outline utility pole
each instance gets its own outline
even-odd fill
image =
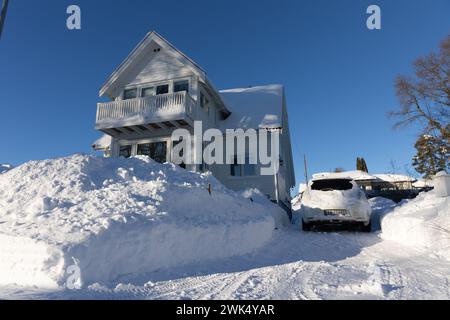
[[[308,184],[308,179],[309,181],[308,177],[307,162],[306,153],[304,156],[304,170],[305,174],[306,184]]]
[[[3,0],[2,5],[0,16],[0,37],[1,39],[2,29],[3,31],[4,22],[6,18],[6,16],[8,5],[9,0]]]

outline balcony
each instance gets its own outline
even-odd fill
[[[196,108],[196,103],[186,91],[153,96],[97,104],[96,129],[103,131],[113,136],[135,132],[139,133],[150,130],[169,129],[178,127],[191,126],[195,118]]]

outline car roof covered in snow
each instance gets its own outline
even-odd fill
[[[322,179],[351,179],[356,181],[371,180],[377,180],[377,177],[363,171],[355,170],[356,171],[337,172],[339,173],[331,172],[326,172],[315,174],[313,175],[313,179],[317,180]]]
[[[221,122],[221,130],[238,128],[245,129],[253,128],[254,129],[273,129],[282,128],[283,101],[284,89],[280,84],[269,85],[225,90],[221,90],[220,94],[231,114],[228,118]]]

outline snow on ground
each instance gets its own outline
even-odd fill
[[[406,246],[420,247],[425,249],[431,253],[443,258],[450,260],[450,197],[441,198],[436,196],[434,191],[420,194],[416,199],[408,201],[403,205],[384,217],[382,220],[382,238],[395,241]]]
[[[71,275],[70,266],[75,265],[81,269],[81,281],[86,285],[96,282],[107,284],[125,275],[132,276],[167,268],[248,253],[258,248],[271,239],[275,224],[269,208],[275,206],[266,200],[251,201],[239,194],[227,189],[209,174],[200,174],[188,172],[172,164],[159,164],[146,157],[138,157],[130,159],[109,159],[83,155],[73,156],[50,160],[29,162],[0,176],[0,284],[14,284],[53,288],[63,286]]]
[[[381,223],[380,223],[382,219],[386,214],[394,209],[397,205],[395,202],[389,199],[382,197],[377,197],[369,199],[369,204],[371,205],[372,209],[372,229],[376,231],[382,230],[381,229]]]
[[[424,248],[414,248],[380,238],[378,233],[306,233],[299,231],[299,226],[293,226],[289,229],[276,230],[272,239],[263,247],[252,253],[209,262],[163,269],[137,277],[124,277],[118,281],[107,286],[95,284],[81,290],[46,290],[14,286],[4,286],[0,288],[0,298],[32,299],[450,299],[450,262],[430,255]],[[381,216],[392,210],[392,202],[378,198],[371,201],[375,216]]]

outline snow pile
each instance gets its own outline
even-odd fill
[[[242,194],[245,198],[249,199],[254,202],[263,206],[270,212],[274,220],[275,224],[275,228],[280,229],[290,225],[289,217],[286,211],[285,211],[279,206],[269,200],[266,195],[262,193],[257,189],[246,189]]]
[[[382,238],[389,240],[393,240],[405,245],[426,249],[438,256],[450,260],[450,197],[442,198],[437,197],[433,191],[426,193],[421,193],[416,199],[408,201],[404,204],[385,216],[382,220]]]
[[[386,213],[390,211],[395,207],[398,205],[393,201],[389,199],[382,197],[376,197],[374,198],[369,199],[369,202],[372,208],[372,210],[382,213]]]
[[[13,168],[12,165],[6,164],[0,164],[0,174],[4,173],[12,169]]]
[[[74,272],[74,265],[79,268],[81,283],[109,283],[124,275],[131,276],[166,268],[251,252],[269,240],[275,227],[271,212],[262,202],[252,201],[226,188],[210,175],[188,172],[172,164],[159,164],[146,157],[138,157],[130,159],[111,159],[80,155],[50,160],[29,162],[0,176],[0,284],[36,285],[42,287],[64,286]]]

